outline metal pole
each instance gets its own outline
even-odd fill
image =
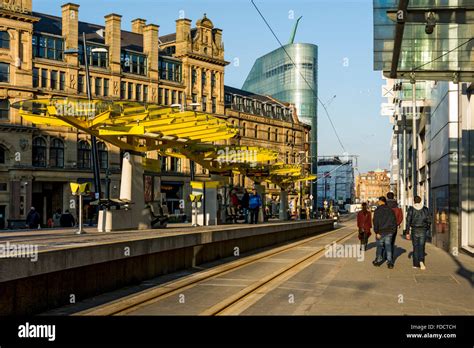
[[[403,137],[402,135],[403,149],[402,155],[403,159],[402,170],[402,180],[401,197],[404,216],[406,216],[407,198],[407,142],[406,119],[406,114],[403,114],[402,117]],[[406,219],[403,219],[403,225],[404,231],[406,228]]]
[[[413,77],[412,82],[412,112],[412,160],[412,192],[413,192],[412,196],[413,200],[417,193],[417,134],[416,111],[416,81]]]
[[[92,134],[91,139],[92,166],[93,172],[95,191],[95,198],[100,199],[101,188],[100,177],[99,163],[98,158],[98,153],[96,137]],[[86,76],[87,93],[89,104],[89,109],[91,106],[92,97],[91,92],[91,85],[89,69],[87,53],[87,49],[85,32],[83,32],[83,41],[84,61]]]
[[[82,210],[83,202],[83,198],[82,194],[79,194],[79,228],[76,234],[83,234],[83,215]]]

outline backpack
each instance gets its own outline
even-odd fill
[[[400,226],[403,221],[403,212],[401,208],[397,207],[398,208],[392,208],[395,214],[397,223],[397,226]]]

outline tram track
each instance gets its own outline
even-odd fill
[[[204,282],[277,255],[329,236],[337,236],[327,244],[345,240],[353,235],[354,231],[340,235],[342,231],[353,226],[346,226],[338,229],[284,245],[217,266],[185,277],[181,279],[162,284],[135,294],[127,296],[105,304],[72,314],[75,315],[104,316],[117,315],[125,315],[174,295],[179,294]],[[199,314],[204,315],[221,315],[232,314],[242,305],[243,301],[250,298],[256,293],[294,272],[309,264],[321,256],[326,248],[320,247],[315,251],[302,257],[282,268],[255,282]]]

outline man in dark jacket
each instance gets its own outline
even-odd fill
[[[40,217],[39,213],[35,210],[35,207],[31,207],[26,219],[26,224],[28,228],[32,229],[36,229],[39,227],[40,221]]]
[[[394,264],[393,261],[393,251],[391,242],[393,233],[396,233],[397,225],[395,214],[391,208],[387,206],[387,202],[386,198],[382,196],[379,199],[377,208],[374,213],[373,229],[376,234],[377,242],[376,258],[373,262],[374,266],[380,266],[384,261],[382,257],[383,250],[385,249],[387,260],[388,268],[392,269]]]
[[[425,259],[425,245],[427,234],[430,234],[431,216],[427,207],[425,207],[422,203],[421,197],[417,196],[414,199],[414,205],[408,209],[406,222],[407,228],[411,234],[411,238],[413,246],[413,268],[427,269],[424,263]]]
[[[70,214],[69,210],[66,210],[64,214],[61,215],[60,222],[61,227],[74,227],[75,223],[75,220],[71,213]]]

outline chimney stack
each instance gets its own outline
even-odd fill
[[[132,21],[132,32],[135,33],[139,34],[143,34],[144,28],[146,24],[146,20],[145,19],[137,18],[133,20]]]
[[[121,53],[121,20],[122,16],[117,14],[113,13],[105,16],[105,44],[109,46],[109,65],[112,72],[117,73],[121,73],[121,63],[120,59]]]
[[[149,75],[152,80],[158,80],[158,67],[159,47],[158,43],[159,31],[159,26],[154,24],[149,24],[144,27],[143,36],[143,52],[147,55],[148,59],[148,63]]]

